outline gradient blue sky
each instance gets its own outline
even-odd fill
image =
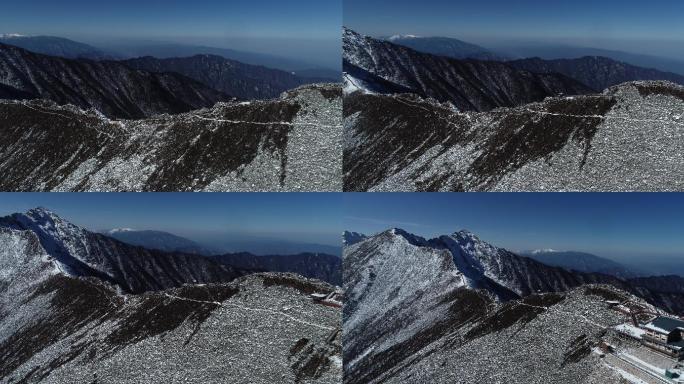
[[[608,49],[615,49],[674,57],[678,57],[684,48],[684,0],[654,0],[650,1],[632,0],[576,0],[572,1],[548,0],[492,0],[476,1],[454,0],[344,0],[344,24],[365,34],[376,36],[399,34],[414,34],[424,36],[445,36],[458,38],[475,43],[495,45],[508,41],[550,41]]]
[[[377,233],[393,226],[427,237],[449,234],[462,229],[469,229],[487,242],[512,250],[547,248],[584,251],[630,263],[634,257],[657,256],[671,258],[684,256],[684,194],[653,193],[452,193],[401,193],[379,194],[362,193],[344,195],[345,216],[344,223],[346,229],[368,234]]]
[[[341,0],[194,0],[128,0],[106,1],[80,0],[20,0],[22,1],[3,1],[0,14],[0,33],[15,33],[35,35],[53,35],[90,43],[115,39],[140,39],[199,44],[282,55],[291,52],[295,56],[306,55],[310,56],[339,54],[342,7]]]
[[[31,208],[42,206],[50,209],[65,219],[95,231],[122,227],[161,230],[192,238],[212,236],[244,234],[244,235],[339,246],[342,228],[342,195],[332,193],[110,193],[0,193],[0,216],[26,211]]]

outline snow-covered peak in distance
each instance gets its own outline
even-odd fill
[[[520,253],[525,254],[532,254],[551,253],[561,253],[565,251],[563,251],[550,248],[546,248],[548,249],[541,249],[529,250],[520,252]]]
[[[110,234],[114,234],[126,232],[132,232],[136,231],[135,229],[131,228],[115,228],[105,232],[105,233]]]
[[[17,38],[23,37],[27,37],[27,35],[25,35],[14,33],[10,33],[6,34],[0,34],[0,38],[2,39]]]
[[[387,38],[386,40],[393,41],[404,39],[415,39],[420,38],[420,36],[408,34],[404,35],[396,34],[398,35],[393,35]]]

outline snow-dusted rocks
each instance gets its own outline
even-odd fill
[[[139,295],[122,295],[98,280],[76,279],[58,275],[44,281],[15,299],[20,304],[10,317],[0,318],[0,353],[3,363],[0,367],[0,381],[11,382],[72,383],[76,382],[123,383],[157,382],[182,383],[224,383],[228,380],[243,383],[339,383],[342,379],[340,334],[341,328],[339,309],[313,303],[309,296],[311,292],[324,292],[332,290],[331,286],[292,275],[272,274],[258,274],[241,278],[231,283],[190,286]],[[14,323],[27,325],[19,328],[8,327]]]
[[[92,111],[83,111],[72,106],[60,106],[44,101],[0,101],[0,171],[4,176],[0,182],[0,190],[9,191],[329,191],[342,190],[342,131],[341,126],[342,92],[338,84],[304,86],[284,93],[280,99],[242,103],[220,103],[211,108],[172,116],[162,115],[149,119],[112,121]]]
[[[684,87],[669,82],[632,82],[613,87],[598,95],[548,98],[544,101],[515,108],[501,108],[481,113],[455,111],[451,105],[411,95],[373,95],[356,92],[345,97],[345,190],[352,191],[681,191],[684,187],[684,124],[680,118],[684,113]]]
[[[202,256],[179,253],[169,253],[128,245],[109,237],[83,229],[64,220],[54,213],[44,208],[35,208],[24,214],[14,214],[0,219],[0,228],[4,231],[18,231],[38,240],[43,251],[47,256],[40,259],[49,261],[51,269],[59,271],[61,275],[73,277],[92,277],[114,285],[125,292],[138,293],[154,290],[158,290],[190,284],[228,282],[247,273],[247,271],[218,263]],[[5,247],[11,252],[18,246],[13,245]]]
[[[590,283],[606,283],[645,294],[641,289],[630,288],[630,283],[609,276],[574,273],[542,264],[488,244],[466,230],[428,240],[399,229],[392,229],[344,247],[345,293],[343,352],[345,360],[345,383],[507,383],[593,383],[619,382],[618,373],[606,365],[594,351],[601,341],[614,345],[636,343],[628,340],[623,341],[615,331],[615,327],[628,321],[628,317],[610,308],[609,302],[628,300],[652,311],[659,311],[638,297],[609,285],[596,285]]]

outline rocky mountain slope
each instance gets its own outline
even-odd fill
[[[343,351],[345,363],[345,383],[401,383],[406,382],[463,383],[487,383],[503,381],[510,383],[542,383],[560,380],[565,383],[589,383],[620,382],[619,376],[603,364],[591,351],[610,328],[625,321],[625,317],[607,307],[605,300],[631,300],[656,310],[635,296],[607,285],[586,284],[604,281],[619,285],[624,282],[606,275],[571,273],[560,268],[550,267],[485,243],[472,234],[464,231],[430,241],[394,228],[345,248],[344,260],[346,301],[343,316]]]
[[[30,36],[14,34],[0,35],[0,43],[19,47],[35,53],[73,59],[88,59],[97,60],[114,59],[112,55],[90,45],[74,41],[69,39],[53,36]]]
[[[211,108],[173,116],[163,115],[148,119],[111,121],[95,113],[68,106],[61,107],[45,101],[0,101],[0,171],[4,176],[0,182],[0,190],[9,191],[319,191],[341,190],[341,126],[342,92],[338,84],[304,86],[287,92],[279,99],[265,101],[221,103]]]
[[[547,265],[558,266],[566,269],[584,272],[597,272],[623,278],[635,277],[635,272],[617,262],[588,253],[573,251],[562,251],[550,249],[543,249],[541,250],[523,251],[518,253],[522,256],[526,256],[543,263]]]
[[[173,73],[156,73],[134,70],[119,62],[109,61],[74,60],[38,54],[12,46],[0,44],[0,84],[15,90],[16,96],[11,98],[23,98],[28,92],[34,100],[40,98],[54,101],[60,105],[72,104],[85,109],[94,108],[110,118],[141,118],[164,113],[179,113],[214,105],[217,101],[229,101],[231,97],[184,76]]]
[[[568,59],[545,60],[538,58],[532,58],[510,61],[506,63],[516,68],[536,73],[559,73],[579,81],[594,90],[601,91],[609,87],[631,81],[648,80],[663,80],[684,85],[684,76],[673,73],[635,66],[608,58],[597,56],[586,56],[581,58]]]
[[[72,383],[76,382],[119,383],[136,383],[162,380],[171,383],[224,383],[226,376],[239,383],[272,383],[274,378],[283,383],[340,383],[342,378],[340,309],[313,303],[310,293],[329,293],[335,288],[327,284],[290,274],[261,273],[202,284],[202,280],[185,278],[179,275],[198,276],[201,265],[180,262],[175,254],[163,254],[167,260],[162,268],[151,268],[155,254],[98,235],[86,233],[43,210],[32,210],[26,214],[3,218],[0,227],[0,361],[0,383]],[[127,281],[141,274],[154,281],[162,281],[171,273],[176,280],[172,285],[134,295],[108,282],[121,271]],[[79,264],[104,273],[98,274],[77,273]],[[199,256],[191,256],[221,269],[225,268]]]
[[[346,96],[344,106],[345,140],[344,160],[345,168],[345,190],[352,191],[619,191],[679,191],[684,189],[684,129],[684,87],[669,82],[632,82],[610,88],[599,95],[549,98],[541,102],[514,108],[502,108],[482,113],[461,113],[453,110],[452,106],[410,95],[378,95],[355,92]]]
[[[258,256],[245,252],[213,256],[211,259],[226,265],[238,268],[252,270],[259,270],[277,272],[288,272],[297,274],[305,277],[317,279],[338,286],[342,286],[342,262],[340,257],[336,256],[319,253],[304,253],[293,255],[268,255]]]
[[[30,231],[36,236],[56,269],[65,276],[78,277],[94,277],[114,285],[128,293],[138,293],[175,287],[188,283],[212,283],[229,282],[250,272],[249,271],[222,264],[201,256],[181,253],[173,253],[151,250],[126,244],[112,238],[84,229],[64,220],[54,213],[44,208],[35,208],[23,214],[19,213],[0,218],[0,228],[21,231]]]
[[[178,73],[198,81],[209,87],[241,99],[268,99],[277,97],[283,92],[305,84],[324,82],[328,80],[316,78],[306,78],[298,76],[292,73],[260,66],[246,64],[214,55],[197,55],[190,57],[159,59],[150,56],[127,60],[121,62],[134,69],[158,73],[171,72]]]
[[[371,74],[402,87],[408,88],[417,95],[433,98],[442,102],[449,102],[461,111],[486,111],[499,107],[511,107],[542,100],[546,97],[561,94],[580,94],[593,93],[591,89],[575,80],[560,74],[538,74],[516,69],[503,63],[490,61],[461,60],[421,53],[402,46],[360,35],[350,29],[343,29],[343,55],[345,62],[366,71]],[[353,70],[345,67],[345,72]]]

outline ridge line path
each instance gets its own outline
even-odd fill
[[[328,331],[332,331],[337,329],[333,327],[329,327],[318,324],[313,323],[302,320],[290,315],[283,312],[272,310],[267,309],[253,308],[237,304],[231,303],[225,303],[214,301],[205,301],[185,298],[165,293],[163,294],[169,298],[194,302],[212,304],[224,307],[229,306],[253,312],[262,312],[269,313],[285,317],[291,320],[302,324],[311,326]]]
[[[190,116],[203,120],[223,123],[238,124],[242,124],[265,125],[267,126],[272,125],[285,125],[290,126],[303,125],[320,127],[329,128],[341,128],[343,125],[326,125],[314,123],[301,122],[297,123],[283,121],[279,122],[257,122],[251,121],[229,120],[225,119],[211,118],[200,116],[196,114],[190,114]]]
[[[471,116],[471,113],[482,114],[490,113],[495,114],[523,115],[527,113],[542,115],[576,118],[597,118],[607,120],[614,119],[634,122],[655,123],[684,126],[684,123],[676,122],[676,121],[652,119],[636,119],[622,116],[588,115],[565,114],[533,110],[528,108],[524,108],[521,110],[516,110],[516,106],[505,111],[498,111],[494,110],[482,112],[465,112],[457,111],[456,114],[463,115],[470,120]],[[431,113],[435,113],[435,111],[430,110],[416,102],[405,100],[398,96],[396,100],[403,104],[421,109]],[[437,116],[441,119],[453,124],[456,124],[443,117]],[[680,116],[681,119],[684,116]]]
[[[24,103],[22,102],[21,104],[28,108],[38,112],[40,113],[54,115],[59,116],[65,119],[69,120],[73,120],[75,118],[64,114],[53,112],[46,111],[35,107],[30,106],[28,103]],[[105,135],[109,137],[110,139],[114,139],[117,137],[115,136],[114,136],[109,132],[99,129],[94,126],[93,125],[93,129],[100,133]]]

